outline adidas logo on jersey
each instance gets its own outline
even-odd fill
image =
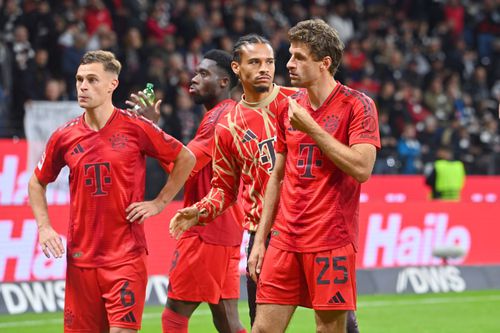
[[[252,130],[248,129],[245,133],[242,140],[242,143],[244,143],[248,142],[257,138],[257,136]]]
[[[129,313],[124,316],[121,320],[123,322],[136,323],[136,319],[132,311],[129,312]]]
[[[329,299],[328,304],[342,304],[346,303],[345,300],[340,292],[337,292],[336,294]]]
[[[83,147],[79,144],[77,144],[77,145],[73,150],[71,153],[71,155],[74,155],[79,154],[84,152],[84,151]]]

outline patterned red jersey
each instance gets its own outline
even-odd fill
[[[213,174],[211,161],[214,144],[214,133],[216,125],[222,117],[236,105],[235,101],[228,99],[221,102],[205,114],[193,140],[189,142],[188,147],[198,159],[190,177],[185,184],[184,191],[184,206],[187,207],[192,205],[200,200],[207,195],[211,188],[210,182]],[[182,237],[190,237],[197,234],[203,241],[210,244],[226,246],[237,246],[241,244],[243,230],[241,226],[241,222],[243,215],[240,205],[236,203],[215,219],[214,223],[204,226],[196,226],[183,233]]]
[[[207,223],[223,212],[228,207],[235,202],[239,191],[240,179],[242,183],[242,204],[245,216],[243,223],[243,227],[254,232],[260,219],[265,189],[275,161],[275,153],[274,146],[276,138],[276,130],[275,126],[278,106],[280,102],[298,90],[294,88],[287,88],[274,85],[271,94],[258,103],[249,103],[242,99],[232,111],[225,115],[216,127],[215,142],[215,149],[213,153],[213,169],[212,188],[206,197],[196,204],[202,214],[200,218],[200,223]]]
[[[357,246],[359,201],[361,184],[352,177],[343,172],[330,160],[322,152],[310,136],[292,128],[288,116],[288,102],[284,102],[280,108],[277,126],[277,140],[276,151],[287,155],[278,213],[271,234],[272,245],[285,251],[310,252],[318,252],[338,248],[351,243]],[[338,83],[330,95],[317,110],[313,110],[306,91],[301,91],[293,97],[307,110],[321,127],[339,141],[348,146],[361,143],[369,143],[380,149],[377,112],[373,101],[365,95]]]
[[[131,223],[126,220],[126,209],[131,203],[144,200],[145,184],[145,155],[156,158],[164,168],[176,158],[182,147],[181,143],[168,135],[148,120],[123,110],[115,109],[105,126],[100,131],[94,131],[87,126],[83,115],[69,122],[53,133],[46,146],[46,150],[34,172],[40,182],[46,184],[55,180],[62,167],[66,165],[70,168],[69,182],[70,188],[70,213],[68,233],[67,253],[68,263],[83,267],[96,267],[118,265],[147,251],[144,229],[144,224]]]

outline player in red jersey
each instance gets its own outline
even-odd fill
[[[180,211],[171,222],[171,232],[175,237],[197,223],[207,224],[233,204],[238,197],[240,181],[242,185],[242,203],[245,215],[242,224],[251,233],[249,247],[253,240],[253,235],[260,218],[265,187],[274,165],[275,155],[274,151],[276,111],[279,103],[298,90],[297,89],[281,87],[273,84],[275,67],[273,50],[268,40],[254,33],[240,38],[234,46],[232,68],[241,81],[244,93],[242,99],[233,110],[225,115],[217,125],[215,132],[215,149],[213,153],[213,171],[212,188],[208,194],[194,205]],[[255,284],[248,278],[248,293],[251,319],[253,322],[255,307]]]
[[[208,302],[211,310],[214,324],[219,332],[246,332],[240,321],[237,308],[240,288],[240,275],[239,271],[240,251],[243,230],[240,222],[242,215],[240,206],[236,204],[216,218],[216,222],[205,226],[197,226],[184,233],[177,243],[169,276],[168,299],[162,316],[163,332],[187,332],[188,320],[201,302]],[[214,142],[214,131],[216,125],[237,103],[230,99],[230,91],[238,81],[231,68],[231,55],[221,50],[211,50],[205,54],[192,79],[189,91],[196,104],[203,104],[207,111],[202,120],[194,138],[188,144],[188,148],[196,155],[197,162],[184,188],[184,206],[188,207],[204,197],[211,189],[212,169],[211,161]],[[159,104],[146,106],[143,104],[139,112],[155,122],[159,121]],[[142,104],[137,95],[131,95],[132,101],[126,101],[131,107]]]
[[[195,163],[192,153],[178,141],[166,134],[148,120],[127,111],[116,109],[112,103],[112,95],[117,86],[121,65],[112,53],[104,51],[90,51],[83,56],[76,75],[76,84],[79,105],[86,110],[81,116],[69,122],[53,133],[29,183],[29,198],[39,230],[39,241],[46,256],[61,257],[65,250],[58,234],[51,226],[45,197],[46,185],[55,180],[62,167],[68,166],[70,170],[70,218],[68,231],[66,288],[65,293],[64,332],[101,332],[124,333],[135,332],[140,329],[147,281],[146,261],[147,249],[143,223],[145,219],[161,212],[183,185]],[[144,201],[145,173],[145,156],[155,157],[164,167],[173,162],[174,166],[166,184],[154,201]]]
[[[277,152],[276,165],[268,184],[262,216],[249,262],[251,275],[255,280],[258,274],[257,315],[254,332],[284,332],[297,306],[312,307],[315,311],[317,330],[323,332],[346,332],[347,310],[354,310],[356,306],[355,262],[356,258],[360,185],[370,177],[380,142],[376,107],[370,98],[337,82],[333,77],[342,58],[343,45],[336,31],[322,20],[307,20],[299,23],[288,32],[291,57],[287,64],[293,86],[307,88],[291,98],[280,107],[277,125]],[[265,239],[271,231],[271,240],[266,252]]]

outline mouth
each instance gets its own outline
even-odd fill
[[[189,94],[195,94],[197,92],[196,88],[192,85],[191,85],[188,90]]]
[[[260,76],[256,78],[256,81],[259,82],[269,82],[271,81],[271,77],[269,76]]]

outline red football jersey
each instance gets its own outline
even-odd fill
[[[197,159],[196,164],[190,177],[185,184],[184,191],[184,206],[187,207],[192,205],[202,199],[211,190],[212,168],[211,162],[214,143],[214,133],[216,125],[222,117],[236,105],[235,101],[229,99],[221,102],[205,114],[193,140],[188,143],[188,148],[193,152]],[[215,222],[205,226],[196,226],[183,233],[182,237],[189,237],[194,235],[198,235],[205,242],[210,244],[228,246],[237,246],[241,244],[243,231],[241,226],[241,222],[243,215],[240,205],[236,203],[215,219]]]
[[[150,121],[123,110],[115,109],[105,126],[100,131],[94,131],[87,126],[83,115],[69,122],[53,133],[46,146],[46,150],[34,172],[40,182],[46,184],[55,180],[62,167],[66,165],[70,168],[69,182],[70,186],[70,212],[68,233],[67,254],[68,262],[81,267],[93,267],[108,266],[120,264],[147,251],[144,229],[144,224],[131,223],[126,220],[126,209],[131,203],[144,200],[145,182],[145,155],[157,158],[164,168],[176,158],[182,147],[181,143],[165,133]]]
[[[254,232],[260,219],[265,188],[275,162],[276,120],[278,106],[280,102],[298,90],[294,88],[287,88],[274,85],[271,94],[263,100],[257,103],[249,103],[242,99],[232,111],[226,114],[216,127],[215,134],[215,148],[213,154],[213,169],[212,188],[206,197],[197,203],[197,207],[207,215],[200,215],[200,222],[205,223],[209,222],[224,211],[228,207],[235,202],[239,191],[240,179],[242,183],[242,204],[245,216],[243,223],[243,227]]]
[[[271,234],[272,245],[286,251],[309,252],[318,252],[341,247],[350,243],[357,245],[359,200],[361,184],[352,177],[342,171],[324,155],[311,137],[303,132],[293,129],[288,118],[288,103],[285,101],[280,108],[277,124],[277,140],[276,151],[287,155],[278,213]],[[313,110],[310,104],[307,91],[301,91],[293,97],[307,110],[321,127],[339,141],[348,146],[361,143],[369,143],[380,149],[377,111],[373,101],[365,95],[338,83],[330,95],[317,110]]]

